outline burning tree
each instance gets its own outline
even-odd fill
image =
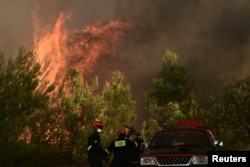
[[[128,21],[115,20],[105,21],[95,21],[88,24],[81,30],[77,30],[71,31],[66,29],[64,23],[70,17],[62,12],[59,15],[54,25],[42,27],[39,22],[39,20],[34,13],[33,17],[35,30],[34,37],[34,52],[40,63],[42,68],[43,74],[42,78],[46,79],[51,83],[60,83],[63,79],[68,69],[75,69],[82,75],[85,77],[98,73],[98,69],[102,70],[102,75],[108,75],[114,70],[107,68],[101,68],[101,59],[105,58],[109,60],[107,65],[112,65],[109,61],[118,58],[118,51],[119,45],[127,35],[134,33],[134,28],[132,23]],[[97,73],[93,73],[94,70]]]

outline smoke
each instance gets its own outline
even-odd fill
[[[122,71],[125,75],[126,81],[130,83],[132,87],[133,95],[138,104],[138,121],[141,122],[147,115],[144,110],[145,100],[144,93],[148,90],[152,88],[151,79],[154,73],[161,69],[162,56],[167,48],[177,53],[180,58],[181,63],[187,66],[193,81],[194,87],[199,91],[201,99],[206,99],[210,92],[216,90],[221,83],[229,81],[233,75],[243,78],[250,74],[250,45],[249,41],[250,33],[250,24],[249,19],[250,13],[250,1],[244,0],[167,0],[108,0],[104,1],[96,0],[28,0],[16,1],[2,0],[0,3],[0,52],[4,52],[8,56],[15,56],[18,48],[23,45],[33,48],[33,25],[32,14],[36,9],[37,15],[42,25],[54,24],[58,14],[62,11],[67,12],[70,16],[65,25],[67,30],[74,31],[79,31],[93,22],[97,21],[124,20],[133,24],[135,33],[129,33],[121,38],[116,45],[116,57],[104,56],[97,59],[97,65],[93,66],[93,72],[90,74],[96,74],[105,79],[110,69]],[[73,38],[74,33],[69,36]]]
[[[177,53],[180,58],[181,62],[187,66],[191,75],[194,80],[194,86],[199,90],[201,97],[199,97],[204,99],[208,96],[209,92],[214,90],[218,87],[220,83],[228,81],[234,75],[241,78],[249,75],[250,66],[249,57],[249,46],[250,24],[248,20],[249,14],[250,2],[245,0],[236,1],[228,0],[217,1],[215,0],[188,0],[190,1],[180,0],[173,1],[163,0],[154,1],[148,0],[136,0],[128,2],[125,0],[119,2],[116,12],[119,17],[128,17],[134,19],[141,28],[143,33],[142,38],[139,42],[142,46],[141,50],[153,50],[155,54],[146,54],[144,57],[144,62],[148,60],[153,64],[157,64],[157,68],[149,68],[153,71],[159,69],[159,61],[165,48],[167,48]]]

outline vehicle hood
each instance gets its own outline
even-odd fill
[[[207,152],[212,149],[210,149],[206,147],[194,147],[183,146],[179,147],[172,147],[166,148],[162,147],[158,148],[149,148],[141,155],[145,156],[154,155],[154,156],[159,155],[176,155],[180,154],[185,155],[203,155],[207,154]]]

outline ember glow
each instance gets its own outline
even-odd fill
[[[125,34],[129,31],[133,29],[133,27],[131,23],[124,21],[98,21],[90,23],[81,30],[74,30],[71,32],[65,28],[65,23],[68,18],[70,18],[63,13],[60,13],[54,25],[46,27],[45,28],[40,26],[38,17],[33,16],[35,32],[34,37],[34,52],[38,59],[38,60],[42,67],[43,74],[42,79],[46,79],[51,83],[60,83],[65,75],[68,68],[72,68],[76,70],[84,75],[92,71],[98,64],[98,60],[102,57],[117,58],[117,49],[119,42]]]

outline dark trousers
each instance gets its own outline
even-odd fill
[[[130,162],[132,163],[129,163],[128,167],[138,167],[140,165],[137,163]]]
[[[94,162],[89,162],[90,166],[91,167],[103,167],[102,161],[92,161]]]

